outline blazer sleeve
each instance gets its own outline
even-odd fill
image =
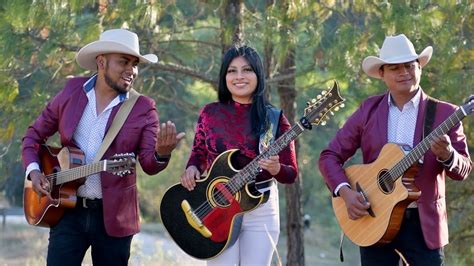
[[[155,102],[151,98],[144,96],[140,96],[139,100],[136,104],[139,108],[143,110],[143,117],[137,119],[143,126],[143,132],[139,143],[138,158],[143,171],[149,175],[155,174],[161,171],[167,167],[169,161],[159,162],[156,160],[155,153],[155,147],[157,139],[157,134],[159,127],[159,115],[157,111]]]
[[[449,135],[453,149],[453,161],[449,167],[445,167],[447,175],[451,178],[455,180],[463,180],[468,177],[472,170],[472,162],[468,150],[466,141],[466,137],[463,131],[462,121],[458,125],[449,132]]]
[[[22,157],[23,165],[25,168],[31,163],[35,162],[40,163],[39,156],[38,156],[40,145],[46,142],[47,139],[58,131],[60,111],[61,102],[63,98],[64,90],[58,94],[47,104],[45,108],[39,116],[28,128],[22,140]]]

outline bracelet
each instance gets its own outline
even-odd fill
[[[170,160],[171,154],[167,155],[162,155],[160,156],[156,151],[154,154],[156,161],[161,163],[168,162]]]

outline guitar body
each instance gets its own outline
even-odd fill
[[[384,186],[379,177],[398,162],[405,156],[406,150],[396,144],[388,143],[383,147],[377,160],[370,164],[348,166],[345,171],[351,186],[356,191],[358,187],[363,191],[371,205],[371,210],[374,216],[368,215],[356,220],[350,219],[347,213],[347,209],[344,200],[340,197],[333,197],[332,201],[333,207],[336,217],[343,232],[351,241],[360,246],[368,246],[376,244],[386,244],[393,240],[400,228],[405,209],[411,202],[419,198],[421,193],[414,184],[414,177],[417,172],[416,165],[408,169],[401,178],[396,179],[392,186]]]
[[[239,172],[232,166],[231,157],[237,150],[227,150],[218,156],[214,162],[208,174],[204,179],[196,180],[196,187],[190,192],[179,183],[169,188],[163,196],[160,207],[160,213],[163,224],[172,238],[183,251],[192,256],[199,259],[208,259],[218,255],[235,242],[239,234],[244,213],[252,210],[268,200],[269,192],[261,193],[254,188],[253,183],[247,184],[239,191],[233,194],[222,188],[230,179],[234,175]],[[189,203],[190,209],[208,231],[209,235],[193,227],[183,207],[183,202]]]
[[[84,178],[79,179],[74,181],[58,185],[54,185],[54,179],[50,184],[52,200],[45,196],[40,196],[33,190],[31,181],[25,176],[24,189],[24,204],[23,202],[25,217],[29,224],[45,227],[51,227],[57,224],[63,215],[65,208],[74,208],[76,204],[76,190],[83,182]],[[85,160],[85,156],[81,150],[75,148],[67,147],[62,149],[50,147],[46,145],[42,145],[39,154],[42,171],[45,176],[82,165]]]

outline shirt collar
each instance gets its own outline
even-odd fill
[[[97,78],[97,74],[95,74],[84,83],[83,88],[86,94],[94,88],[96,83]],[[119,94],[119,98],[120,102],[122,102],[129,98],[129,92],[125,92],[127,93],[123,93]]]
[[[404,105],[411,104],[416,107],[419,103],[421,98],[421,90],[419,87],[418,90],[416,94]],[[389,107],[393,107],[395,106],[392,102],[392,98],[390,93],[389,92],[388,103]]]

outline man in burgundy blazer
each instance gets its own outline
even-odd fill
[[[91,162],[120,107],[129,97],[129,92],[138,72],[137,63],[157,63],[157,56],[152,54],[141,55],[139,51],[138,38],[135,33],[120,28],[103,32],[98,40],[85,46],[76,54],[76,59],[80,66],[98,73],[90,77],[71,78],[63,90],[52,99],[38,118],[28,129],[23,139],[23,149],[22,156],[28,178],[32,180],[33,190],[40,195],[49,195],[48,189],[50,186],[40,170],[39,147],[50,137],[58,131],[62,145],[80,148],[85,154],[87,163]],[[87,249],[91,246],[93,263],[100,265],[127,265],[130,253],[130,246],[133,235],[139,232],[139,214],[136,175],[135,171],[122,177],[104,171],[99,175],[87,177],[85,184],[78,188],[78,201],[74,209],[67,209],[59,223],[51,228],[47,261],[48,265],[80,265]],[[151,98],[140,95],[121,129],[101,159],[107,159],[115,154],[126,153],[135,153],[144,172],[151,175],[158,173],[167,166],[172,151],[183,137],[184,133],[177,134],[174,124],[169,121],[160,126],[155,103]]]
[[[328,187],[335,197],[340,196],[344,199],[350,219],[356,220],[367,214],[371,203],[367,203],[361,194],[351,189],[343,168],[344,163],[352,157],[360,147],[364,164],[372,163],[377,159],[383,146],[389,142],[396,142],[413,147],[422,140],[426,108],[428,97],[419,86],[422,67],[430,60],[432,47],[427,47],[420,55],[416,54],[412,44],[403,34],[386,38],[380,52],[380,57],[367,57],[362,65],[363,69],[369,76],[383,80],[389,89],[385,94],[371,97],[364,101],[337,133],[326,149],[321,152],[319,167]],[[458,123],[443,136],[436,138],[431,145],[431,149],[422,157],[423,161],[415,178],[415,184],[421,191],[421,195],[415,204],[411,204],[405,213],[400,231],[391,243],[383,246],[360,247],[362,265],[398,265],[399,257],[395,249],[403,255],[410,265],[441,265],[444,260],[443,246],[448,243],[448,229],[445,196],[445,175],[455,180],[462,180],[467,178],[472,168],[462,124]],[[432,128],[434,129],[443,122],[456,110],[456,106],[439,100],[437,107]]]

